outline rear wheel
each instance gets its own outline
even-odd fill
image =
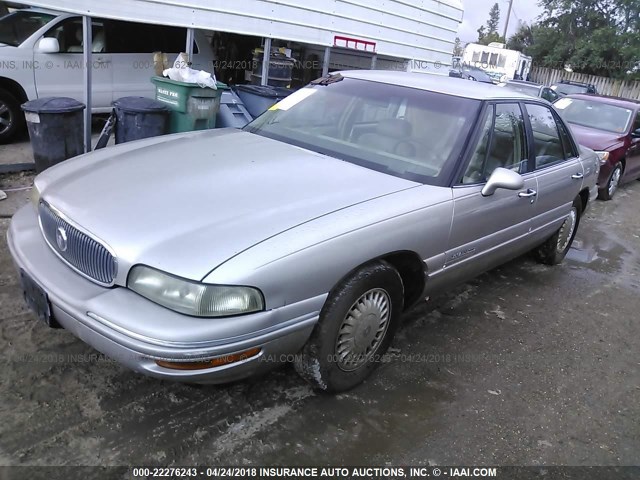
[[[386,352],[397,328],[403,305],[403,284],[398,272],[386,262],[381,261],[367,265],[351,275],[334,289],[327,300],[320,314],[320,319],[307,343],[296,357],[294,365],[297,372],[317,389],[333,392],[348,390],[362,382],[373,370],[379,361],[379,357]]]
[[[15,136],[22,128],[24,124],[24,116],[20,108],[20,104],[16,98],[10,93],[4,89],[0,89],[0,145],[12,141]]]
[[[606,201],[612,199],[619,186],[623,171],[621,163],[617,163],[612,172],[607,183],[604,188],[600,189],[598,193],[598,198]]]
[[[534,251],[537,260],[548,265],[555,265],[562,262],[571,246],[576,235],[580,220],[580,216],[582,211],[582,202],[578,197],[574,202],[569,213],[558,231]]]

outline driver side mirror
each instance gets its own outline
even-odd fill
[[[36,45],[35,51],[38,53],[57,53],[61,50],[57,38],[45,37],[40,39]]]
[[[631,132],[631,136],[634,138],[640,138],[640,128],[637,129]]]
[[[516,172],[498,166],[493,172],[481,192],[482,196],[490,196],[494,194],[497,189],[501,188],[511,190],[518,190],[524,187],[524,180],[521,175]]]

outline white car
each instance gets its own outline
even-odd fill
[[[35,8],[16,11],[0,19],[0,143],[7,143],[23,125],[24,119],[20,107],[23,102],[41,97],[56,96],[70,97],[82,101],[84,96],[83,69],[82,16]],[[93,40],[92,45],[92,112],[97,113],[110,112],[112,100],[131,95],[154,97],[154,87],[150,80],[154,73],[153,52],[166,52],[171,62],[186,46],[186,29],[181,28],[95,18],[92,21]],[[214,54],[203,31],[195,31],[193,68],[213,72]]]

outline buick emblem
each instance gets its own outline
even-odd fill
[[[68,245],[67,238],[67,234],[64,228],[59,226],[56,232],[56,242],[58,247],[61,252],[65,252],[67,249]]]

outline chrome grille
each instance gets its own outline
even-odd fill
[[[113,283],[117,269],[117,262],[113,255],[101,244],[66,221],[45,202],[40,202],[39,207],[40,221],[45,238],[52,249],[64,260],[78,271],[99,283],[109,285]]]

